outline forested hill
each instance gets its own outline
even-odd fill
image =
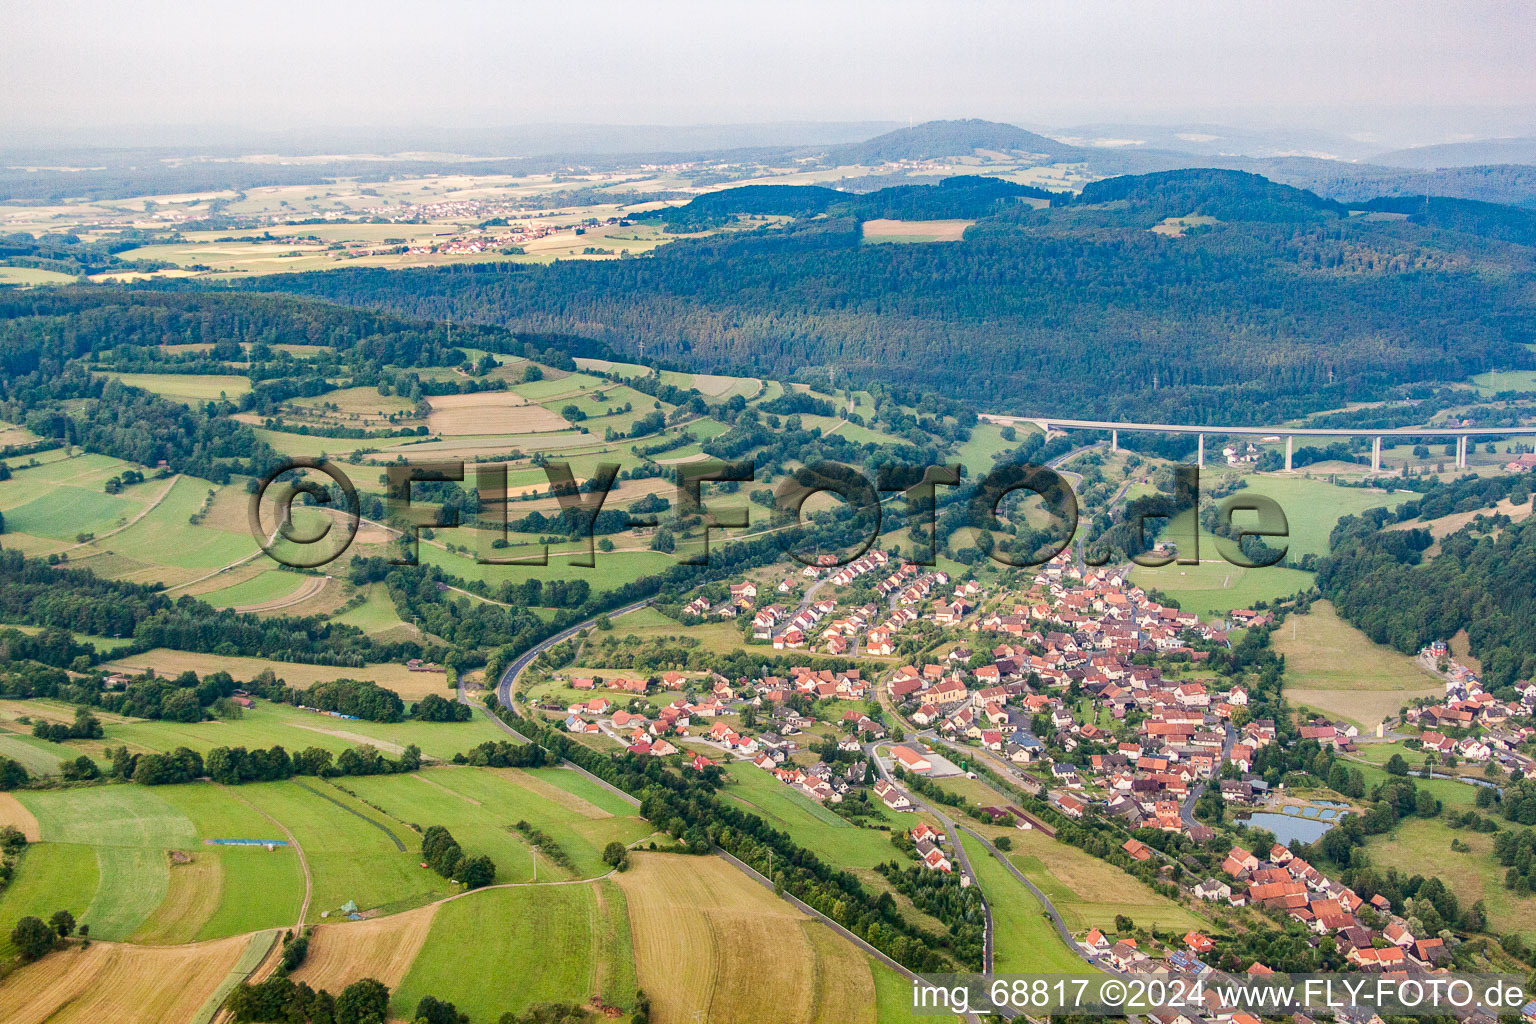
[[[661,219],[670,231],[690,232],[724,224],[742,215],[804,217],[820,215],[845,216],[860,219],[970,219],[993,215],[1005,206],[1026,199],[1045,201],[1062,199],[1062,195],[992,177],[955,175],[935,185],[896,185],[865,193],[851,193],[816,185],[751,185],[703,193],[681,207],[662,207],[637,215],[635,219]]]
[[[358,270],[262,279],[249,287],[277,288],[437,319],[490,322],[523,330],[587,334],[614,348],[692,367],[783,376],[835,363],[856,378],[880,379],[966,397],[982,408],[1227,423],[1286,417],[1375,397],[1399,382],[1458,380],[1483,370],[1534,366],[1532,290],[1536,250],[1501,239],[1498,218],[1467,217],[1441,226],[1392,213],[1356,217],[1334,204],[1251,175],[1197,169],[1097,185],[1083,200],[1039,210],[1013,204],[976,223],[959,243],[862,245],[856,219],[829,217],[797,220],[789,226],[674,242],[649,258],[533,267],[496,264],[428,271]],[[1194,221],[1164,223],[1201,211]]]
[[[1012,125],[977,119],[933,121],[889,132],[866,141],[831,147],[825,151],[824,162],[834,165],[872,165],[901,160],[921,160],[970,155],[977,150],[1030,153],[1046,157],[1048,162],[1072,161],[1084,157],[1084,150]]]

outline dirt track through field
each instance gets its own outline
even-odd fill
[[[453,790],[431,779],[419,772],[413,772],[408,775],[443,792],[454,796],[474,806],[483,806],[481,801]]]
[[[330,581],[330,577],[309,577],[296,592],[285,597],[258,603],[233,607],[232,611],[238,613],[253,613],[277,611],[301,603],[319,593]]]
[[[278,819],[260,807],[236,793],[237,798],[269,820],[283,832],[287,840],[298,856],[304,880],[304,895],[297,917],[295,927],[302,928],[313,895],[313,878],[306,855],[296,836]]]
[[[314,726],[294,723],[294,727],[350,741],[359,745],[370,745],[383,752],[398,755],[403,753],[404,749],[402,745],[345,730],[337,730]]]
[[[521,769],[496,769],[497,774],[501,774],[533,792],[584,818],[593,819],[609,818],[611,814],[581,797]]]

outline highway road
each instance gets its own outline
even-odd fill
[[[1032,424],[1048,430],[1090,429],[1088,430],[1258,436],[1383,437],[1441,438],[1453,436],[1496,437],[1536,435],[1536,426],[1496,427],[1415,427],[1367,429],[1276,426],[1241,426],[1123,422],[1066,418],[1050,416],[1017,416],[982,413],[979,417],[982,421],[1005,425]]]

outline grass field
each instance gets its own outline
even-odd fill
[[[137,502],[95,490],[65,485],[50,489],[25,504],[4,511],[7,530],[61,540],[74,540],[82,533],[104,533],[120,525],[142,508]]]
[[[12,883],[0,895],[0,957],[9,957],[15,952],[9,936],[17,921],[26,916],[36,916],[45,920],[59,909],[67,909],[79,920],[84,916],[97,890],[99,877],[95,849],[84,844],[38,843],[27,848]]]
[[[1408,875],[1439,876],[1464,907],[1478,900],[1484,901],[1491,932],[1501,933],[1518,932],[1527,942],[1536,941],[1536,896],[1519,897],[1502,885],[1506,870],[1492,854],[1493,835],[1464,830],[1452,830],[1440,819],[1410,819],[1400,824],[1388,834],[1372,837],[1367,846],[1373,864],[1382,869],[1394,867]],[[1469,852],[1451,851],[1451,839],[1458,839],[1471,848]]]
[[[994,969],[999,973],[1052,972],[1081,972],[1088,969],[1084,961],[1065,946],[1037,898],[1001,865],[983,846],[968,835],[962,834],[961,839],[992,912],[995,929]]]
[[[81,921],[90,925],[93,935],[106,940],[124,940],[138,930],[165,900],[170,880],[167,853],[172,848],[188,849],[195,843],[195,831],[190,820],[152,790],[128,784],[87,789],[26,792],[19,798],[36,818],[43,843],[92,847],[96,859],[98,884]]]
[[[224,396],[233,401],[250,391],[251,385],[248,377],[228,375],[168,374],[152,374],[103,372],[99,375],[117,379],[126,385],[142,389],[176,401],[187,403],[212,401]]]
[[[62,754],[69,748],[26,735],[5,731],[0,733],[0,755],[8,756],[19,762],[33,775],[52,775],[58,773]]]
[[[572,555],[551,550],[547,565],[494,565],[477,563],[474,558],[453,554],[429,544],[421,544],[419,558],[422,563],[440,566],[447,572],[468,579],[480,579],[497,586],[506,579],[518,583],[531,578],[547,582],[553,580],[587,579],[595,596],[647,576],[654,575],[676,564],[674,555],[649,550],[633,551],[595,552],[593,567],[578,567],[571,564]],[[513,511],[520,515],[535,509],[535,502],[513,504]],[[538,552],[511,552],[518,555]],[[445,531],[440,537],[452,535]]]
[[[1368,730],[1386,718],[1396,716],[1400,707],[1416,698],[1444,694],[1443,684],[1415,659],[1376,643],[1338,616],[1330,602],[1316,601],[1307,615],[1292,615],[1273,636],[1274,649],[1286,658],[1284,691],[1288,702],[1349,720]]]
[[[381,583],[368,584],[363,602],[359,605],[333,617],[334,621],[356,626],[371,636],[393,630],[414,629],[401,620],[388,594],[387,588]]]
[[[25,286],[35,286],[68,284],[77,280],[73,276],[55,271],[26,267],[0,266],[0,284],[11,284]]]
[[[1233,609],[1250,607],[1259,600],[1272,600],[1309,589],[1313,583],[1311,574],[1297,570],[1275,567],[1248,570],[1226,563],[1212,552],[1212,560],[1206,560],[1206,549],[1203,543],[1201,564],[1185,566],[1173,564],[1157,568],[1136,567],[1131,576],[1135,583],[1146,588],[1153,588],[1178,601],[1182,610],[1194,612],[1204,621],[1219,622]]]
[[[521,1012],[535,1002],[587,1003],[595,995],[606,1005],[631,1008],[637,987],[625,891],[611,882],[601,881],[581,885],[536,886],[476,892],[440,906],[420,951],[393,999],[395,1013],[408,1013],[426,993],[452,1001],[474,1021],[495,1021],[506,1011]]]
[[[796,842],[844,868],[870,868],[893,857],[888,833],[856,826],[782,783],[761,769],[747,762],[731,762],[726,773],[738,783],[721,790],[725,797],[743,809],[758,815],[774,826],[790,833]],[[919,820],[915,814],[888,812],[896,827],[913,827]]]
[[[326,783],[311,779],[240,786],[239,795],[284,824],[303,847],[313,880],[313,894],[308,919],[314,922],[351,900],[364,910],[377,908],[387,912],[415,907],[452,893],[448,881],[419,866],[419,837],[401,822],[395,821]]]
[[[650,833],[653,828],[630,812],[620,817],[585,802],[565,790],[555,789],[558,800],[541,795],[542,780],[536,777],[526,786],[523,775],[475,768],[445,767],[425,770],[415,775],[344,779],[344,786],[397,819],[422,825],[441,824],[449,829],[465,850],[488,854],[497,863],[497,882],[525,882],[533,879],[533,858],[528,842],[510,826],[523,819],[543,831],[559,844],[575,866],[574,873],[555,864],[547,855],[538,859],[539,881],[598,876],[609,871],[600,854],[608,841],[632,842]]]
[[[653,1002],[653,1019],[660,1024],[685,1024],[694,1020],[729,1020],[738,1024],[785,1021],[874,1022],[876,995],[868,958],[719,858],[639,853],[631,870],[616,877],[628,897],[638,982]]]
[[[134,937],[135,941],[172,943],[216,938],[295,924],[303,896],[303,877],[297,853],[289,848],[210,846],[202,841],[212,839],[283,839],[280,829],[242,796],[242,790],[199,783],[159,788],[159,794],[192,822],[199,842],[186,851],[194,860],[189,864],[172,864],[166,899]]]
[[[60,750],[85,749],[94,752],[100,744],[126,744],[131,749],[145,751],[168,751],[182,745],[203,753],[216,746],[268,747],[278,743],[293,752],[313,745],[337,753],[365,742],[393,755],[414,742],[427,756],[445,760],[486,740],[506,738],[481,714],[464,723],[437,723],[408,720],[396,724],[334,719],[280,704],[259,700],[254,708],[244,711],[241,718],[190,723],[103,718],[105,741],[69,741]]]
[[[1442,802],[1446,809],[1465,810],[1474,808],[1477,789],[1475,785],[1448,779],[1424,779],[1414,776],[1413,780],[1417,788],[1425,789]],[[1384,769],[1373,764],[1352,760],[1351,767],[1361,769],[1368,793],[1374,787],[1392,778]],[[1410,762],[1410,768],[1422,767],[1422,759]]]
[[[1469,378],[1471,383],[1485,396],[1507,391],[1520,392],[1536,392],[1536,371],[1497,371],[1479,374]]]
[[[1321,480],[1292,477],[1255,475],[1247,477],[1247,487],[1237,492],[1238,497],[1250,493],[1272,497],[1280,506],[1287,517],[1289,555],[1293,560],[1307,554],[1326,555],[1329,536],[1340,517],[1379,507],[1394,508],[1410,495],[1370,489],[1337,486]],[[1237,513],[1233,521],[1240,526],[1257,521],[1253,513]],[[1205,541],[1202,537],[1202,557],[1206,557]],[[1279,539],[1270,542],[1278,547]]]
[[[1002,427],[991,423],[977,423],[972,429],[970,438],[957,449],[956,461],[965,466],[970,478],[978,478],[991,469],[996,455],[1012,450],[1018,446],[1019,440],[1007,441],[1001,435]],[[1016,436],[1023,439],[1032,433],[1038,433],[1038,429],[1030,425],[1020,425],[1015,427]]]
[[[1032,830],[1013,830],[1011,860],[1055,905],[1074,934],[1096,927],[1112,932],[1114,916],[1122,914],[1135,920],[1138,926],[1183,930],[1210,927],[1208,922],[1181,905],[1162,896],[1127,873],[1072,846],[1058,842]]]
[[[636,814],[636,807],[610,790],[598,785],[584,775],[574,770],[564,768],[550,767],[530,770],[507,770],[512,774],[524,779],[535,779],[540,785],[539,792],[584,816],[592,816],[589,808],[595,808],[617,817]],[[562,791],[578,803],[567,803],[554,790]]]
[[[927,1024],[937,1021],[952,1022],[960,1018],[915,1013],[913,1009],[912,985],[909,980],[870,958],[868,962],[873,976],[876,997],[875,1020],[880,1024]]]
[[[1216,620],[1232,609],[1251,606],[1254,602],[1288,596],[1311,586],[1311,574],[1279,566],[1248,570],[1231,564],[1222,557],[1222,545],[1227,543],[1201,529],[1199,537],[1199,565],[1172,564],[1157,568],[1136,567],[1132,578],[1142,586],[1155,588],[1178,600],[1182,608]],[[1249,476],[1247,491],[1272,497],[1287,514],[1289,557],[1326,553],[1329,534],[1340,517],[1372,507],[1394,506],[1406,496],[1372,490],[1339,487],[1319,480],[1283,477]],[[1191,555],[1188,543],[1193,516],[1189,513],[1175,518],[1161,536],[1180,545],[1183,558]],[[1254,521],[1252,514],[1240,514],[1234,518],[1239,526]]]
[[[312,578],[301,574],[274,569],[261,573],[236,585],[200,594],[201,599],[218,608],[240,607],[275,602],[292,597],[301,591],[313,586]]]

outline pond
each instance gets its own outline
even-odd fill
[[[1286,813],[1276,812],[1258,812],[1251,814],[1245,823],[1251,827],[1264,829],[1273,833],[1281,844],[1287,846],[1294,841],[1309,844],[1318,840],[1347,813],[1339,807],[1291,807],[1285,809]]]

